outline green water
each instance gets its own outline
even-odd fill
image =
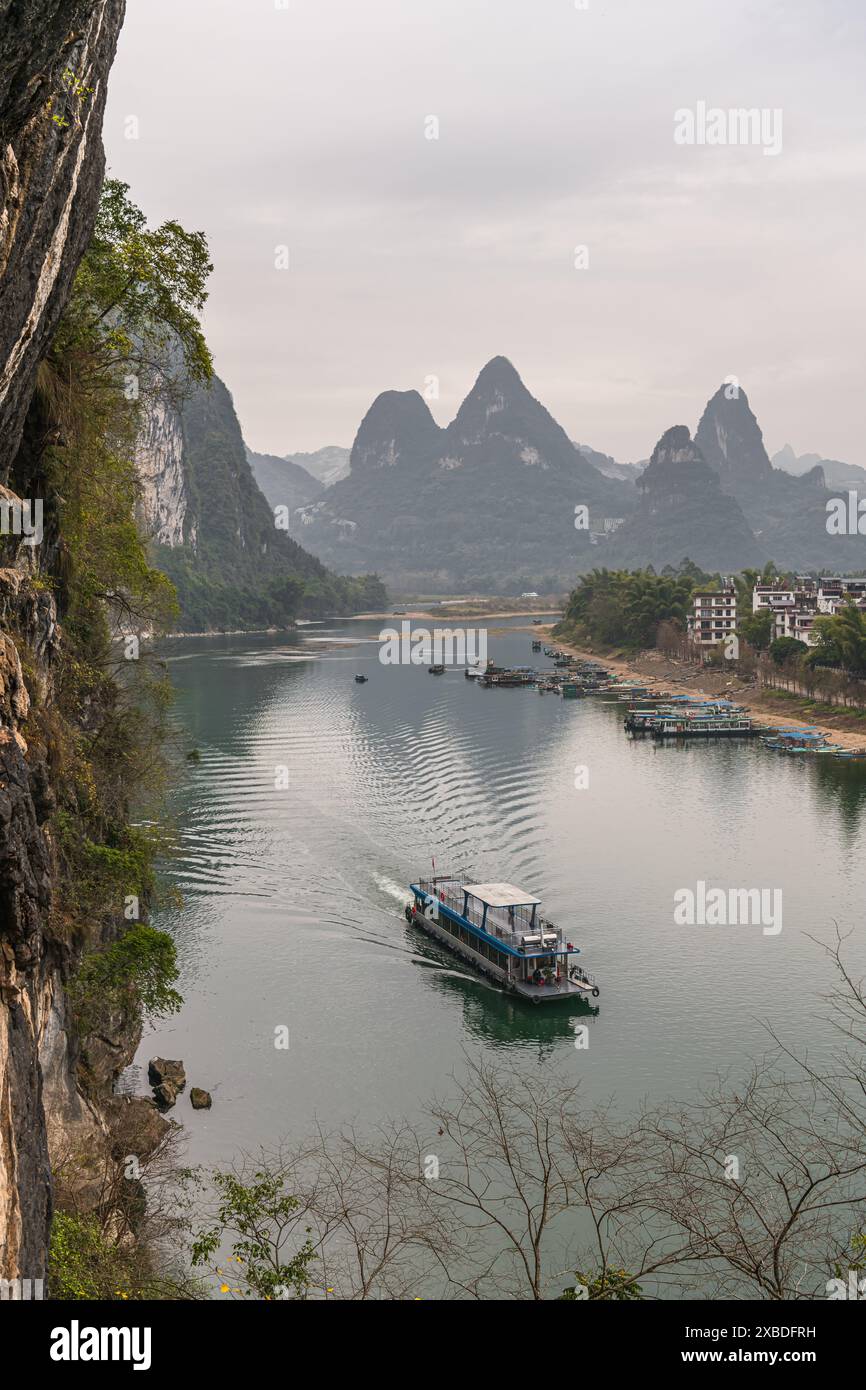
[[[156,1053],[185,1059],[189,1083],[213,1091],[213,1110],[192,1113],[184,1097],[174,1113],[186,1126],[190,1162],[219,1163],[245,1149],[307,1134],[313,1118],[373,1125],[381,1116],[412,1114],[462,1066],[464,1049],[516,1055],[539,1069],[556,1064],[584,1080],[588,1099],[612,1096],[626,1109],[644,1097],[691,1097],[702,1079],[767,1049],[766,1020],[792,1041],[820,1053],[828,1039],[820,996],[831,976],[813,935],[829,939],[833,921],[853,930],[852,964],[866,968],[862,924],[866,779],[861,767],[777,756],[753,744],[670,747],[627,738],[620,710],[593,699],[565,701],[528,690],[482,690],[456,670],[434,679],[423,667],[384,667],[378,662],[377,622],[309,627],[304,636],[177,640],[167,649],[184,746],[199,748],[202,760],[185,768],[170,800],[178,847],[167,873],[184,902],[155,917],[178,940],[184,1011],[146,1034],[128,1083],[146,1089],[145,1060]],[[547,915],[565,927],[602,987],[596,1012],[566,1004],[535,1008],[503,995],[408,925],[401,916],[408,885],[436,856],[437,868],[515,882],[541,897]],[[674,924],[674,892],[701,880],[715,886],[782,889],[784,927],[773,937],[757,926],[689,927]],[[527,631],[490,637],[490,655],[508,664],[533,661]],[[576,1050],[574,1026],[589,1021],[589,1048]],[[289,1028],[289,1050],[274,1048],[275,1029]],[[575,788],[575,767],[587,767],[589,787]],[[334,650],[332,639],[349,637],[357,645]],[[275,786],[284,766],[289,785]]]

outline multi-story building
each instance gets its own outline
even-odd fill
[[[692,641],[701,646],[714,645],[735,631],[737,624],[735,586],[730,585],[719,591],[707,591],[693,594],[693,611],[689,618],[688,627]]]
[[[853,602],[859,607],[866,609],[866,578],[824,576],[817,579],[797,575],[794,589],[770,583],[758,583],[753,587],[752,612],[769,611],[773,617],[773,638],[793,637],[812,647],[818,640],[814,625],[816,617],[835,614],[846,604]]]
[[[818,609],[823,614],[833,614],[844,601],[844,593],[842,579],[821,578],[818,593]]]
[[[773,638],[791,637],[803,642],[807,645],[814,645],[818,638],[813,632],[813,624],[818,613],[816,596],[798,594],[794,600],[788,600],[772,605],[772,609],[774,621]]]
[[[759,583],[754,586],[752,600],[752,608],[753,614],[769,608],[773,600],[793,600],[795,592],[793,589],[784,589],[773,583]]]

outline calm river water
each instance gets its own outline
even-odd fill
[[[813,1052],[827,1043],[820,996],[831,978],[816,937],[853,927],[852,962],[863,969],[865,775],[861,767],[777,755],[752,744],[670,747],[627,738],[620,710],[595,698],[567,702],[529,690],[482,690],[455,669],[436,679],[423,667],[384,667],[378,662],[378,621],[312,625],[295,639],[258,636],[174,641],[167,652],[184,748],[200,749],[200,762],[186,766],[171,798],[178,852],[166,870],[183,903],[157,912],[155,922],[177,938],[184,1011],[146,1032],[130,1081],[145,1090],[148,1056],[184,1058],[189,1083],[213,1091],[213,1110],[193,1113],[185,1094],[172,1114],[186,1126],[189,1161],[211,1164],[309,1130],[312,1119],[374,1125],[383,1115],[415,1115],[431,1092],[444,1092],[466,1049],[516,1054],[541,1069],[557,1063],[584,1078],[589,1099],[613,1095],[624,1108],[647,1096],[690,1098],[701,1079],[767,1050],[766,1021]],[[597,1012],[580,1014],[567,1004],[535,1008],[502,995],[404,922],[408,884],[435,856],[438,869],[471,869],[477,880],[508,879],[540,896],[549,917],[565,925],[602,987]],[[701,880],[711,886],[782,889],[783,927],[775,936],[756,926],[678,926],[674,920],[674,893]],[[504,625],[491,631],[489,655],[506,664],[530,663],[530,633]],[[574,1024],[590,1020],[589,1048],[574,1049]],[[275,1028],[289,1027],[290,1050],[274,1049]],[[574,786],[577,766],[588,769],[589,787]],[[287,769],[288,786],[276,788],[279,767]]]

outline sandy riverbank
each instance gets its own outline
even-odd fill
[[[697,668],[694,664],[679,661],[655,650],[645,651],[627,659],[595,652],[551,637],[551,627],[532,627],[525,630],[555,642],[558,648],[584,659],[597,661],[618,675],[655,684],[664,689],[699,698],[723,697],[733,700],[760,722],[780,727],[818,729],[832,742],[847,748],[858,749],[866,747],[866,720],[843,708],[831,714],[823,712],[816,716],[788,714],[788,709],[807,704],[806,700],[789,700],[780,692],[756,687],[731,678],[728,672],[709,667]]]
[[[462,602],[458,605],[451,605],[427,609],[408,607],[399,611],[372,612],[353,615],[344,621],[379,620],[388,622],[392,625],[401,619],[424,620],[446,627],[458,619],[480,620],[485,619],[527,618],[539,617],[548,618],[553,616],[558,619],[559,613],[549,607],[541,609],[501,610],[468,604],[464,606]],[[538,629],[549,633],[550,627]]]

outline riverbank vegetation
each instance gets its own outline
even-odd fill
[[[763,571],[746,570],[734,577],[738,615],[736,648],[724,642],[697,651],[689,638],[687,623],[695,593],[720,589],[722,576],[705,574],[686,559],[676,571],[610,571],[600,568],[582,577],[570,595],[561,621],[553,630],[554,638],[602,653],[616,650],[626,657],[653,648],[699,667],[719,667],[746,684],[758,684],[762,690],[779,690],[802,699],[805,711],[814,706],[855,711],[866,708],[866,613],[851,602],[832,615],[817,615],[814,626],[817,641],[812,647],[792,637],[773,638],[772,617],[768,611],[752,612],[752,594],[755,583],[793,583],[793,577],[780,574],[771,562]]]

